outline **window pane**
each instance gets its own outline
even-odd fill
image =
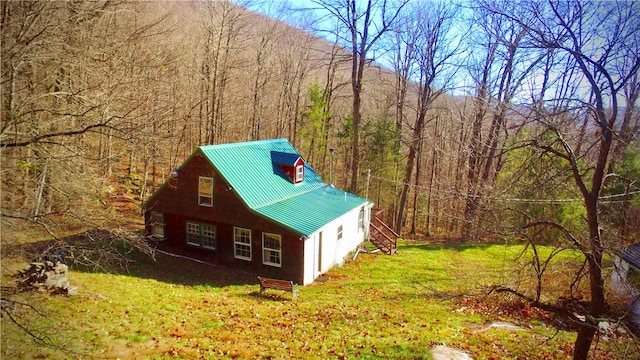
[[[199,231],[199,226],[197,223],[193,223],[187,222],[187,243],[193,245],[200,246]]]
[[[247,229],[239,228],[234,228],[234,257],[247,260],[251,260],[251,230]]]
[[[250,230],[244,229],[236,229],[236,242],[242,243],[245,244],[249,244],[250,242]]]
[[[164,225],[152,225],[152,235],[158,237],[164,237]]]
[[[207,225],[202,224],[204,225],[201,225],[202,229],[202,247],[203,247],[207,248],[216,250],[216,231],[215,226]]]
[[[279,242],[277,240],[269,239],[265,239],[264,246],[265,248],[275,250],[279,250],[280,246]]]
[[[304,176],[304,166],[302,165],[300,165],[296,167],[296,182],[299,182],[303,180]]]
[[[207,195],[211,195],[213,191],[213,180],[212,178],[204,177],[200,177],[199,180],[199,192],[200,194],[205,196]]]
[[[246,258],[247,259],[251,259],[251,250],[250,246],[240,244],[236,244],[236,257]]]
[[[263,263],[270,265],[281,266],[281,239],[280,235],[264,233],[263,236]]]
[[[156,224],[162,224],[164,225],[163,213],[157,212],[151,212],[150,216],[150,220],[151,224],[155,225]]]
[[[275,251],[267,249],[265,249],[263,254],[265,263],[277,264],[278,266],[280,263],[280,255],[279,251]]]
[[[164,237],[164,220],[163,213],[155,212],[151,212],[150,219],[151,231],[153,236],[158,237]]]
[[[199,199],[199,205],[212,206],[213,202],[211,201],[213,200],[212,197],[202,196],[200,196]]]
[[[199,200],[198,198],[199,205],[208,206],[213,206],[213,178],[207,177],[199,177]]]

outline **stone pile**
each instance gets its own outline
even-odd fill
[[[60,262],[45,261],[43,262],[34,262],[26,269],[19,272],[18,277],[19,286],[24,290],[28,290],[49,291],[53,294],[77,295],[77,288],[70,285],[68,278],[68,266]]]

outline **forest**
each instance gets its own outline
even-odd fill
[[[310,0],[302,3],[233,1],[148,2],[106,0],[87,2],[45,1],[1,2],[1,226],[3,246],[44,236],[57,239],[76,231],[98,228],[119,231],[130,241],[139,241],[142,204],[199,145],[279,138],[287,138],[325,181],[370,199],[385,213],[385,220],[404,237],[479,244],[509,242],[576,250],[584,254],[584,262],[574,277],[590,289],[589,318],[578,325],[575,358],[585,358],[597,328],[597,319],[609,311],[602,260],[640,239],[640,114],[636,108],[640,87],[640,3],[633,1],[420,1],[360,1]],[[544,306],[540,291],[528,297],[534,305]],[[536,258],[540,273],[550,258]]]

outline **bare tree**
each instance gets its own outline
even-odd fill
[[[349,85],[349,81],[346,81],[340,74],[345,64],[349,62],[344,50],[336,44],[332,44],[328,57],[324,66],[324,80],[325,84],[323,95],[322,95],[326,102],[325,107],[321,110],[325,113],[329,114],[322,125],[322,128],[325,135],[323,142],[326,146],[321,149],[321,159],[320,163],[322,172],[326,174],[326,168],[332,166],[335,149],[335,133],[340,117],[334,110],[338,105],[340,98],[342,89]],[[332,174],[329,174],[329,179],[332,180]],[[331,162],[327,166],[327,161]],[[331,158],[328,161],[327,157]]]
[[[420,156],[419,151],[421,147],[423,132],[428,120],[427,115],[436,99],[447,90],[452,68],[451,59],[457,54],[458,50],[456,46],[451,46],[451,29],[454,17],[455,7],[442,3],[433,3],[434,7],[426,9],[421,6],[416,7],[409,11],[414,17],[407,28],[407,38],[411,43],[406,45],[414,50],[411,56],[418,79],[416,113],[414,122],[411,126],[411,134],[407,144],[409,151],[405,167],[404,177],[395,224],[396,232],[400,234],[404,221],[409,189],[416,161]]]
[[[463,227],[461,237],[466,240],[476,240],[480,235],[479,228],[483,198],[491,193],[490,189],[500,168],[504,152],[502,148],[509,135],[507,128],[509,118],[507,113],[512,107],[512,101],[531,68],[541,60],[542,56],[532,51],[523,51],[522,42],[527,33],[525,24],[509,21],[493,14],[484,7],[478,7],[473,20],[479,26],[473,46],[475,52],[480,54],[478,59],[472,56],[467,66],[475,86],[474,107],[471,116],[471,131],[468,145],[467,188]],[[517,7],[510,7],[511,12],[518,13]]]
[[[104,208],[104,201],[111,191],[108,181],[118,159],[127,155],[118,150],[127,140],[142,135],[146,129],[140,119],[152,119],[160,112],[144,106],[145,100],[138,87],[160,90],[158,83],[149,81],[154,68],[167,64],[166,52],[144,52],[145,45],[171,31],[170,10],[162,7],[152,14],[144,12],[145,4],[110,1],[92,2],[3,2],[0,33],[2,46],[0,58],[2,62],[0,137],[2,192],[0,215],[3,230],[2,245],[14,245],[28,229],[37,228],[39,234],[58,248],[71,248],[70,241],[57,235],[61,230],[104,228],[112,216]],[[136,233],[117,234],[105,231],[87,240],[82,249],[83,255],[92,254],[96,264],[102,265],[114,259],[126,262],[124,254],[115,249],[115,243],[106,244],[111,240],[149,252],[142,238]],[[29,330],[20,319],[13,317],[13,321],[37,343],[55,347],[59,345]],[[3,315],[11,316],[5,306],[10,301],[3,292],[2,307]],[[26,302],[19,305],[36,309]],[[152,111],[152,115],[145,116],[144,110]],[[161,124],[155,121],[151,127]]]
[[[238,52],[246,38],[243,34],[247,14],[245,9],[228,1],[215,1],[206,3],[202,13],[201,23],[204,30],[203,42],[201,46],[202,56],[199,60],[200,71],[202,78],[200,85],[202,94],[199,105],[200,121],[199,125],[200,143],[213,144],[224,138],[225,132],[225,96],[228,96],[227,87],[233,66],[233,56]]]
[[[275,138],[282,137],[286,134],[291,134],[290,139],[295,144],[296,134],[291,129],[299,120],[303,85],[305,80],[309,73],[311,64],[310,57],[312,40],[314,40],[310,34],[293,34],[290,36],[283,34],[288,38],[287,42],[298,45],[289,47],[286,51],[280,52],[278,55],[279,75],[281,83],[276,112],[276,125],[274,133]]]
[[[143,87],[149,84],[148,69],[167,64],[167,57],[143,52],[140,45],[171,30],[170,11],[163,10],[151,16],[137,16],[137,12],[146,5],[141,3],[95,2],[91,3],[3,3],[2,43],[2,85],[3,107],[0,140],[2,147],[2,191],[10,201],[2,201],[2,220],[14,224],[18,218],[22,221],[21,226],[36,224],[52,231],[48,226],[61,222],[87,224],[89,219],[103,219],[92,205],[92,198],[102,202],[110,190],[103,175],[110,175],[115,159],[123,155],[114,144],[115,139],[127,141],[145,132],[143,118],[155,118],[160,109],[148,107],[148,102],[133,84]],[[142,113],[157,111],[154,116]],[[150,126],[158,126],[159,122],[153,121]],[[21,175],[8,176],[12,171]]]
[[[569,229],[555,222],[535,221],[525,226],[553,226],[565,233],[569,245],[583,253],[586,260],[590,298],[580,317],[574,319],[578,328],[574,351],[574,359],[587,359],[600,319],[606,316],[607,306],[603,268],[603,254],[614,248],[618,240],[602,232],[600,213],[602,202],[601,197],[616,141],[620,141],[618,134],[621,104],[619,95],[626,88],[633,87],[640,67],[639,42],[640,26],[635,15],[640,10],[636,2],[549,2],[545,3],[533,2],[527,4],[526,8],[530,16],[526,25],[523,19],[492,6],[492,12],[526,27],[533,48],[545,51],[552,57],[542,69],[543,80],[535,86],[532,95],[536,111],[531,116],[544,135],[533,138],[530,143],[542,153],[561,161],[568,167],[576,190],[581,196],[585,213],[584,228]],[[627,96],[628,106],[633,107],[636,99]],[[575,129],[582,123],[585,131],[576,134]]]
[[[336,36],[336,42],[345,46],[351,51],[351,71],[352,109],[353,130],[352,139],[352,153],[350,187],[351,192],[357,192],[360,157],[360,131],[362,120],[361,108],[363,85],[363,76],[369,54],[380,38],[389,30],[407,1],[403,0],[392,7],[387,1],[378,1],[370,0],[362,7],[354,0],[347,1],[315,0],[313,1],[327,11],[331,17],[343,25],[346,30],[344,34],[337,32],[331,35]]]

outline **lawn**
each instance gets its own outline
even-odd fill
[[[31,330],[59,348],[38,346],[4,316],[2,320],[1,359],[32,358],[138,358],[161,359],[197,358],[294,358],[317,359],[343,358],[430,359],[430,348],[442,344],[465,351],[475,359],[570,359],[575,333],[557,330],[549,324],[553,317],[505,295],[486,295],[487,286],[494,284],[522,285],[513,277],[521,262],[514,260],[523,247],[515,245],[442,246],[402,240],[397,255],[363,254],[324,275],[313,285],[300,288],[298,300],[292,301],[290,294],[274,291],[261,296],[255,276],[157,254],[156,261],[140,257],[121,274],[71,271],[70,282],[78,288],[78,295],[68,297],[34,293],[20,294],[16,299],[33,304],[41,314],[22,306],[13,311],[21,319],[28,319]],[[599,339],[595,357],[625,358],[620,350],[628,340],[616,335]],[[495,321],[509,322],[521,326],[522,330],[507,330],[489,326]]]

